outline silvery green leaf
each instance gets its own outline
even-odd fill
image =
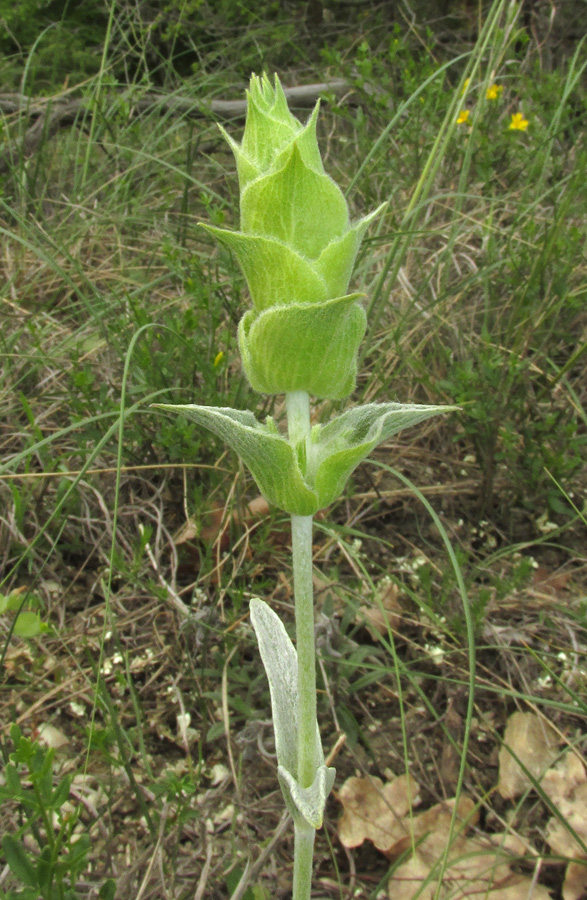
[[[203,225],[205,229],[233,251],[246,279],[254,307],[258,312],[275,307],[282,307],[297,303],[315,303],[337,295],[329,293],[329,286],[326,280],[309,261],[284,243],[270,238]],[[354,238],[353,232],[349,232],[346,238]],[[346,291],[346,283],[341,293]]]
[[[253,160],[243,151],[242,146],[237,143],[226,131],[222,125],[218,125],[220,131],[232,150],[236,160],[239,183],[241,190],[248,182],[257,178],[261,174],[261,170]]]
[[[366,314],[358,301],[362,295],[356,293],[318,303],[292,305],[267,309],[260,313],[249,310],[240,321],[238,334],[239,346],[246,374],[253,388],[264,393],[302,391],[324,398],[339,399],[348,395],[353,389],[356,377],[358,348],[366,327]]]
[[[269,684],[278,764],[294,774],[297,770],[297,657],[295,649],[279,617],[261,600],[254,598],[250,603],[251,620],[256,634],[261,656]]]
[[[302,459],[270,419],[262,425],[251,412],[193,405],[153,404],[158,408],[183,414],[217,434],[236,451],[250,470],[261,492],[269,502],[293,515],[308,516],[327,506],[339,497],[351,473],[378,444],[402,430],[440,413],[452,411],[456,407],[388,403],[366,405],[350,409],[324,426],[314,425]],[[294,329],[290,337],[290,349],[296,348],[295,337],[303,338],[304,315],[299,316],[297,334]],[[288,357],[284,350],[281,360],[275,356],[275,373]],[[329,371],[318,368],[314,378],[329,377]],[[275,322],[277,329],[286,324],[286,318]],[[261,358],[259,369],[262,377],[266,371]],[[248,346],[243,354],[247,365]],[[336,352],[344,350],[343,340]]]
[[[346,294],[358,251],[366,231],[375,218],[381,214],[388,203],[383,203],[376,209],[353,224],[343,237],[333,241],[324,248],[318,258],[310,264],[316,273],[322,277],[327,287],[327,297],[337,297]]]
[[[316,259],[328,244],[344,235],[349,228],[347,203],[341,190],[326,173],[320,173],[306,165],[295,140],[282,168],[248,183],[240,197],[241,230],[246,233],[273,238],[286,244],[298,253],[311,259]]]
[[[324,812],[326,801],[334,783],[336,772],[335,768],[322,765],[318,767],[314,783],[309,788],[301,788],[298,782],[286,768],[278,766],[278,777],[286,805],[294,821],[300,817],[313,827],[317,829],[322,826]]]
[[[312,304],[345,295],[360,244],[367,228],[383,208],[385,203],[371,214],[358,221],[340,238],[329,243],[314,262],[284,243],[273,238],[231,231],[200,223],[202,227],[233,251],[245,276],[254,306],[257,311],[296,304]]]
[[[250,411],[192,405],[153,404],[157,408],[185,415],[222,438],[240,457],[250,470],[261,492],[269,502],[290,513],[303,516],[314,514],[318,508],[316,494],[308,488],[303,478],[294,449],[270,420],[267,424],[261,424]]]
[[[321,827],[326,800],[334,782],[335,769],[324,766],[324,759],[318,727],[316,722],[315,759],[316,778],[309,788],[301,788],[297,780],[298,736],[297,714],[298,706],[297,677],[297,653],[278,615],[266,603],[255,597],[250,604],[251,618],[256,634],[262,659],[269,683],[278,763],[278,776],[286,804],[294,819],[301,817],[315,828]]]
[[[264,394],[303,391],[321,398],[340,399],[352,392],[356,382],[358,346],[365,332],[366,316],[359,303],[349,302],[348,285],[364,232],[385,205],[351,225],[348,206],[342,191],[324,170],[316,133],[319,103],[304,126],[292,115],[277,75],[272,83],[267,76],[252,76],[248,95],[246,124],[242,144],[236,142],[222,129],[237,161],[240,193],[240,232],[204,226],[235,253],[249,286],[254,309],[245,314],[239,325],[239,346],[246,374],[253,388]]]
[[[254,164],[260,170],[265,170],[270,167],[276,155],[298,134],[302,131],[302,125],[289,110],[287,99],[276,75],[273,86],[266,74],[260,77],[252,75],[247,93],[247,113],[241,150]]]
[[[298,698],[297,682],[298,672],[297,655],[294,646],[277,614],[264,601],[254,597],[250,603],[251,619],[257,638],[261,656],[269,684],[278,763],[295,778],[297,774]],[[324,760],[318,727],[316,723],[315,765],[316,769],[323,764]]]
[[[400,431],[441,413],[452,411],[456,407],[413,404],[386,403],[361,405],[348,410],[324,426],[314,426],[308,448],[305,481],[317,493],[320,508],[327,506],[340,495],[351,473],[359,464],[379,444]]]
[[[295,136],[294,140],[305,164],[319,174],[324,172],[324,168],[318,144],[316,132],[320,101],[318,100],[307,122]],[[285,162],[290,152],[290,146],[287,146],[276,154],[272,166],[275,170],[281,168]]]

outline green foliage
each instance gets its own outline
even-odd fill
[[[0,62],[4,63],[4,80],[13,80],[16,89],[24,65],[27,77],[26,86],[31,93],[43,94],[67,84],[75,85],[96,73],[100,66],[100,46],[104,39],[107,17],[106,8],[86,0],[70,3],[65,0],[24,0],[18,3],[0,0],[0,19],[4,26],[0,32]]]
[[[269,605],[255,597],[251,601],[251,620],[256,633],[260,651],[270,688],[279,780],[287,807],[296,824],[310,825],[314,828],[321,828],[326,800],[334,782],[335,768],[325,766],[321,740],[317,721],[313,722],[314,746],[312,753],[312,782],[304,787],[299,774],[299,740],[298,655],[280,619]]]
[[[350,409],[324,426],[317,425],[312,428],[308,441],[295,445],[279,433],[270,416],[264,425],[260,424],[252,413],[225,408],[215,408],[187,405],[155,404],[159,408],[186,416],[214,432],[235,450],[248,467],[266,499],[292,515],[310,516],[334,502],[341,493],[352,471],[383,441],[402,430],[452,408],[390,403],[386,404],[371,404]]]
[[[48,626],[41,620],[40,613],[34,609],[39,605],[39,600],[35,597],[24,593],[22,589],[18,589],[6,595],[0,593],[0,616],[7,613],[16,613],[11,626],[12,632],[16,637],[25,638],[33,638],[46,631]],[[25,606],[34,607],[26,610]]]
[[[576,326],[584,310],[584,259],[579,226],[587,211],[586,149],[582,124],[587,114],[587,100],[582,83],[585,64],[581,46],[565,67],[547,72],[530,53],[525,32],[511,32],[517,39],[506,41],[504,31],[495,40],[504,42],[466,87],[462,110],[436,182],[437,195],[426,207],[426,229],[410,237],[404,271],[410,274],[410,287],[399,306],[389,286],[380,280],[376,287],[387,301],[383,314],[388,324],[389,354],[397,354],[396,376],[414,378],[461,406],[460,429],[473,447],[482,472],[480,505],[486,512],[496,507],[493,488],[496,477],[504,476],[512,481],[517,501],[528,505],[557,503],[545,469],[556,469],[556,478],[571,484],[586,450],[583,425],[561,377],[572,363],[573,378],[581,378],[581,343]],[[444,70],[441,48],[432,34],[419,33],[426,50],[418,53],[395,30],[393,37],[381,39],[377,48],[363,40],[344,69],[364,98],[356,111],[335,107],[336,114],[351,125],[359,153],[372,144],[356,187],[370,204],[385,196],[401,198],[421,170],[457,83],[456,67]],[[385,337],[376,349],[372,377],[386,391],[385,363],[378,369]],[[344,54],[329,49],[327,61],[345,67]],[[395,266],[393,246],[384,265]],[[381,139],[392,124],[389,141]]]
[[[11,725],[10,734],[14,748],[4,769],[4,782],[0,789],[0,800],[17,803],[24,814],[24,822],[16,832],[4,834],[1,843],[2,852],[12,875],[21,887],[1,892],[4,900],[30,900],[41,897],[45,900],[76,900],[75,880],[86,867],[90,843],[89,834],[75,834],[76,814],[72,814],[69,799],[71,776],[66,775],[54,784],[53,766],[54,750],[41,748],[38,743],[22,736],[19,726]],[[31,840],[36,846],[36,852],[29,849]]]
[[[282,4],[269,0],[259,3],[224,0],[172,0],[159,4],[144,3],[139,5],[117,0],[111,36],[109,71],[126,83],[153,85],[213,72],[220,82],[224,82],[226,69],[233,68],[244,81],[253,69],[285,67],[306,58],[305,50],[295,41],[305,11],[292,6],[291,15],[284,18]],[[4,24],[0,40],[0,57],[5,81],[17,89],[25,71],[28,90],[35,94],[44,94],[85,81],[100,70],[102,47],[107,33],[110,4],[96,4],[88,0],[25,0],[21,3],[0,0],[0,19]]]
[[[361,240],[368,225],[383,207],[351,226],[346,202],[340,189],[324,171],[316,136],[318,105],[304,127],[291,113],[277,76],[274,87],[266,75],[252,77],[248,94],[245,130],[241,146],[224,134],[235,155],[239,177],[241,229],[237,234],[212,227],[208,229],[233,250],[247,279],[254,306],[240,322],[238,336],[244,368],[254,389],[266,394],[301,391],[320,397],[342,398],[351,392],[355,384],[357,351],[367,323],[357,294],[347,294],[348,284]]]
[[[248,887],[242,895],[243,900],[269,900],[270,896],[264,886],[260,884]],[[226,887],[228,891],[229,896],[232,896],[244,874],[242,868],[236,866],[226,875],[225,880]]]

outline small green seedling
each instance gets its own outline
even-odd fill
[[[321,827],[326,800],[335,779],[335,769],[326,766],[317,722],[312,567],[312,516],[338,498],[352,472],[380,442],[450,407],[392,403],[372,404],[351,408],[325,425],[310,425],[310,397],[341,399],[352,393],[356,381],[358,348],[367,327],[360,294],[347,291],[360,243],[371,222],[382,212],[385,204],[357,222],[350,222],[347,203],[338,185],[325,173],[315,133],[319,103],[304,126],[291,114],[279,79],[251,76],[244,136],[240,145],[223,132],[236,157],[240,191],[241,230],[237,232],[203,226],[234,252],[247,281],[253,304],[239,324],[238,339],[245,372],[254,390],[270,394],[285,393],[289,435],[282,434],[271,417],[261,424],[251,412],[191,405],[157,405],[162,409],[184,414],[223,439],[241,456],[267,500],[291,515],[296,631],[295,648],[277,614],[262,599],[251,600],[251,616],[270,687],[278,766],[277,776],[295,827],[293,899],[310,899],[315,830]]]
[[[14,613],[10,627],[14,636],[22,638],[33,638],[48,630],[48,626],[42,622],[39,613],[24,606],[34,606],[37,602],[35,597],[27,595],[25,587],[21,587],[6,595],[0,593],[0,615]]]
[[[79,895],[76,889],[76,879],[87,867],[91,841],[87,834],[74,832],[77,816],[70,806],[69,799],[72,775],[65,775],[55,783],[53,765],[55,752],[23,736],[19,727],[14,723],[9,732],[14,749],[6,762],[0,783],[0,801],[15,801],[23,812],[18,830],[5,828],[1,841],[1,848],[12,877],[21,886],[17,889],[8,889],[2,896],[9,900],[75,900]],[[110,900],[114,894],[114,882],[110,879],[101,886],[98,897]]]

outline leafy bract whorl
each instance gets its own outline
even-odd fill
[[[204,226],[235,253],[247,281],[253,304],[239,323],[239,345],[246,373],[253,388],[264,393],[304,391],[321,398],[341,399],[354,389],[357,369],[357,352],[366,328],[366,315],[359,301],[361,294],[346,294],[358,249],[366,229],[382,207],[351,226],[346,201],[339,187],[324,171],[316,136],[319,102],[304,126],[291,113],[277,75],[273,86],[267,76],[252,76],[247,97],[247,115],[243,139],[240,146],[222,130],[236,157],[239,181],[241,225],[239,232]]]

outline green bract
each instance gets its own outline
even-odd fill
[[[367,405],[349,409],[325,425],[314,425],[307,441],[294,447],[280,432],[270,417],[265,424],[260,423],[251,412],[194,405],[178,405],[156,404],[158,408],[183,414],[215,433],[234,449],[250,470],[261,492],[267,500],[290,514],[301,516],[311,516],[334,501],[341,493],[351,473],[378,444],[404,429],[450,409],[445,406],[388,403]]]
[[[204,226],[234,252],[246,278],[254,307],[241,320],[238,336],[245,371],[253,388],[264,393],[303,391],[321,398],[345,398],[353,389],[356,381],[357,351],[365,331],[366,319],[358,294],[346,294],[359,246],[367,227],[383,206],[351,226],[346,201],[339,188],[324,170],[316,138],[318,103],[305,127],[290,112],[277,75],[273,86],[267,77],[251,77],[245,131],[240,145],[223,132],[234,152],[239,175],[241,228],[239,232]]]

